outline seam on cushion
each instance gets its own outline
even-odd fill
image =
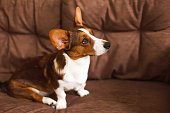
[[[170,26],[167,26],[167,27],[156,30],[142,30],[140,31],[149,32],[157,32],[169,29],[170,27]]]
[[[11,61],[10,58],[9,47],[10,49],[9,42],[9,37],[11,37],[9,33],[10,32],[7,33],[8,35],[7,39],[8,37],[7,41],[8,39],[8,43],[7,48],[8,46],[7,53],[7,58],[9,62]],[[13,72],[11,70],[10,63],[8,65],[9,72]]]
[[[33,0],[33,13],[34,25],[34,33],[37,34],[37,29],[36,22],[37,24],[36,19],[36,12],[37,14],[36,9],[36,1],[39,1],[37,0]]]
[[[60,0],[60,28],[62,25],[62,20],[63,14],[62,10],[63,6],[63,0]]]
[[[132,30],[101,30],[94,27],[89,26],[87,25],[83,25],[93,30],[99,31],[102,32],[131,32],[138,31],[138,29]]]
[[[146,2],[146,0],[145,0],[142,8],[142,12],[139,24],[139,29],[143,28],[142,27],[142,23],[144,15],[144,9]]]

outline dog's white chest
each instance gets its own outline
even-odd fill
[[[68,55],[64,53],[63,55],[64,55],[66,60],[66,64],[64,68],[64,69],[59,73],[64,74],[63,80],[59,80],[59,85],[64,87],[65,90],[78,89],[80,88],[78,87],[82,87],[82,85],[84,85],[86,81],[88,76],[88,72],[90,61],[90,56],[88,56],[81,58],[77,60],[72,60]]]

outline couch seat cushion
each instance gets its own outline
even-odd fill
[[[0,93],[0,113],[6,112],[7,113],[22,113],[29,112],[34,113],[38,112],[47,113],[56,112],[56,113],[60,112],[63,113],[67,112],[72,113],[106,113],[157,113],[169,113],[170,111],[170,107],[169,109],[170,103],[170,86],[167,84],[159,82],[136,81],[122,80],[92,80],[94,81],[89,81],[88,80],[86,89],[90,90],[90,95],[89,95],[85,97],[81,98],[74,92],[68,92],[67,95],[68,108],[67,109],[58,111],[46,105],[39,103],[22,100],[16,99],[7,95],[3,93]]]

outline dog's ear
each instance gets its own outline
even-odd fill
[[[50,39],[53,45],[59,50],[64,49],[68,50],[70,47],[68,33],[68,31],[59,29],[54,29],[50,31],[49,34]]]
[[[76,8],[75,21],[76,26],[83,26],[82,21],[81,9],[78,7]]]

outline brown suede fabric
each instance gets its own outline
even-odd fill
[[[105,39],[111,41],[111,48],[107,53],[101,56],[92,56],[89,72],[89,79],[99,79],[101,80],[88,81],[87,84],[87,88],[91,93],[86,97],[81,98],[74,92],[69,92],[67,96],[68,108],[64,110],[56,110],[51,107],[42,104],[13,98],[4,93],[0,93],[0,113],[23,113],[27,112],[32,113],[49,113],[53,112],[58,113],[120,113],[170,113],[170,88],[169,84],[157,82],[161,81],[170,83],[170,0],[0,0],[0,81],[3,82],[9,79],[13,71],[26,60],[36,56],[39,56],[56,51],[56,48],[52,46],[47,33],[53,28],[64,29],[68,30],[74,26],[74,20],[75,10],[77,6],[81,7],[84,26],[91,28],[96,37]],[[143,80],[141,81],[117,80],[113,80],[113,78],[124,79]],[[108,80],[102,80],[103,79],[110,79]]]
[[[42,55],[51,52],[56,49],[52,46],[48,36],[48,32],[53,28],[60,28],[60,1],[58,0],[52,0],[49,2],[45,0],[11,0],[1,0],[0,3],[0,57],[0,73],[2,73],[13,72],[17,66],[21,65],[22,62],[27,59],[33,57]]]
[[[84,25],[93,29],[95,36],[106,39],[110,41],[112,45],[110,51],[106,54],[100,57],[92,57],[89,78],[99,79],[108,78],[112,76],[123,79],[156,80],[166,81],[170,81],[170,73],[169,69],[170,65],[170,28],[169,30],[170,22],[170,8],[169,6],[170,0],[163,0],[165,1],[157,0],[108,0],[104,1],[80,0],[73,1],[69,0],[63,0],[62,13],[62,28],[69,29],[73,24],[74,15],[76,6],[80,6],[82,10],[83,20]]]
[[[116,80],[95,80],[93,81],[88,81],[87,84],[87,88],[90,92],[90,95],[87,96],[82,98],[78,96],[75,92],[67,92],[67,98],[68,108],[64,110],[56,110],[49,106],[42,104],[19,99],[12,98],[7,95],[3,93],[0,93],[0,113],[27,113],[25,112],[34,113],[169,113],[170,111],[170,107],[169,109],[170,103],[170,97],[168,97],[170,94],[169,85],[163,83],[157,82],[134,81]]]
[[[103,1],[79,0],[71,1],[73,0],[51,0],[50,2],[43,0],[20,1],[12,0],[14,1],[6,0],[1,0],[0,21],[0,41],[1,45],[0,62],[0,73],[4,73],[13,72],[17,66],[19,66],[22,62],[31,57],[43,55],[50,52],[56,51],[49,40],[48,33],[52,28],[56,28],[69,29],[73,27],[74,23],[75,8],[78,6],[81,8],[83,17],[83,24],[93,30],[96,37],[107,39],[111,42],[111,48],[109,52],[102,56],[98,57],[91,57],[91,66],[89,72],[89,79],[109,79],[113,77],[124,79],[154,80],[170,81],[170,73],[169,69],[170,65],[170,43],[169,39],[170,29],[169,30],[170,22],[170,9],[169,4],[170,0],[125,0],[114,1],[110,0]]]

